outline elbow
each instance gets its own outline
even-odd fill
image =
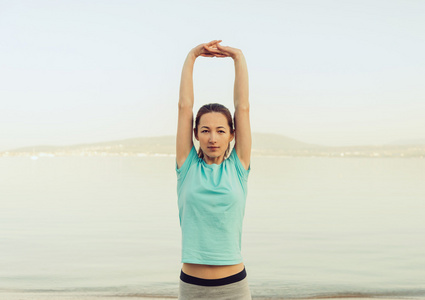
[[[235,111],[242,112],[249,112],[249,103],[245,104],[238,105],[235,107]]]
[[[193,104],[189,103],[188,102],[181,99],[180,100],[178,103],[178,109],[181,110],[188,110],[186,109],[192,110],[193,108]]]

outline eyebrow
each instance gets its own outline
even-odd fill
[[[201,128],[205,128],[209,129],[209,127],[207,126],[201,126]],[[224,128],[225,130],[225,127],[223,126],[219,126],[216,128]]]

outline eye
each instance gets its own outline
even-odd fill
[[[201,133],[205,133],[209,131],[205,129],[201,131]]]
[[[223,130],[219,130],[219,133],[225,133],[225,131]]]

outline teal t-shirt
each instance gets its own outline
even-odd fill
[[[245,170],[238,157],[235,150],[219,165],[215,164],[208,165],[204,160],[198,157],[194,145],[183,165],[178,169],[176,163],[178,203],[180,223],[182,234],[182,263],[188,263],[214,265],[230,265],[242,263],[241,246],[242,225],[244,216],[247,191],[247,181],[250,168]]]

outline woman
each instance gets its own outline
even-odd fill
[[[251,141],[251,134],[249,117],[248,76],[246,61],[241,50],[220,45],[221,40],[215,40],[208,43],[199,45],[191,50],[187,56],[182,70],[178,111],[178,124],[176,150],[176,169],[178,180],[177,188],[180,223],[182,232],[182,267],[180,279],[179,300],[194,299],[251,299],[245,268],[241,256],[241,232],[247,192],[247,180],[250,169]],[[207,104],[200,108],[195,120],[195,126],[193,130],[193,106],[194,102],[193,83],[193,68],[195,61],[199,56],[210,57],[232,57],[235,67],[234,100],[235,111],[234,115],[235,127],[233,124],[231,115],[227,108],[219,104]],[[197,154],[193,144],[192,133],[199,142],[200,148]],[[230,143],[235,138],[234,148],[228,156]]]

